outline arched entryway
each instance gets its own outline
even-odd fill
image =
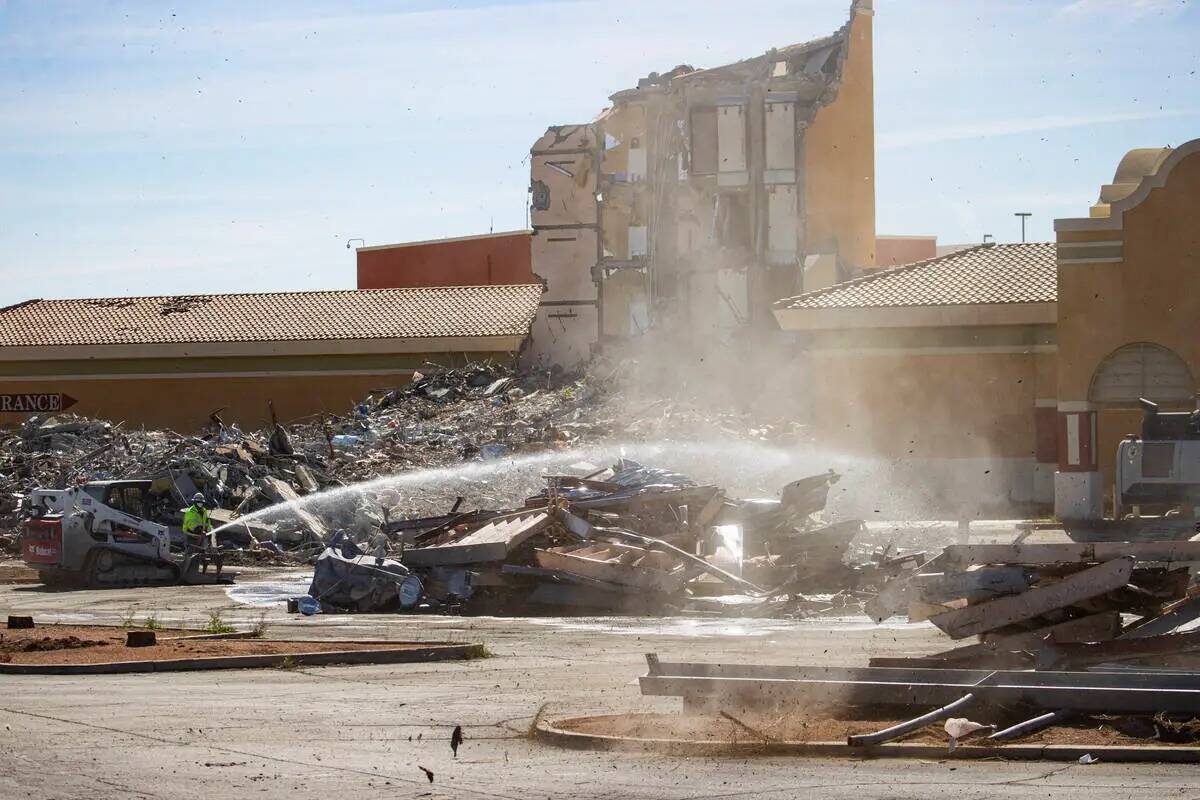
[[[1137,400],[1144,397],[1158,403],[1163,410],[1187,410],[1195,407],[1195,387],[1191,370],[1183,359],[1167,347],[1147,342],[1139,342],[1122,346],[1108,355],[1095,370],[1090,384],[1088,400],[1096,410],[1096,440],[1098,465],[1107,485],[1111,481],[1117,444],[1126,435],[1140,432],[1142,414]]]
[[[1089,390],[1089,403],[1113,407],[1122,405],[1137,407],[1137,401],[1141,396],[1164,405],[1193,404],[1195,390],[1190,369],[1182,358],[1169,349],[1156,344],[1142,342],[1125,345],[1108,355],[1095,370]]]

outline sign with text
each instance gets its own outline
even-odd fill
[[[61,393],[0,393],[0,412],[31,413],[55,413],[63,411],[76,403],[76,399]]]

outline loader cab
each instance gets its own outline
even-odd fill
[[[1136,516],[1158,516],[1185,514],[1193,519],[1200,504],[1200,411],[1162,412],[1155,402],[1142,398],[1138,400],[1143,412],[1140,435],[1129,435],[1119,443],[1115,467],[1114,518],[1121,519],[1131,508]]]
[[[121,480],[119,481],[101,481],[89,483],[84,486],[84,491],[98,502],[113,509],[144,519],[151,519],[151,510],[148,503],[151,480]]]

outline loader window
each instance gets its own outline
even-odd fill
[[[127,487],[123,490],[124,506],[126,513],[141,517],[145,516],[144,504],[145,500],[142,489],[137,487]]]
[[[105,497],[102,502],[109,507],[120,511],[124,511],[124,503],[120,487],[112,487],[108,489]]]
[[[141,488],[134,486],[113,487],[108,492],[105,504],[114,509],[136,516],[143,517],[145,513],[144,503],[145,499]]]

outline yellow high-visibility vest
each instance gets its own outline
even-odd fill
[[[184,514],[182,528],[185,533],[202,533],[211,529],[211,526],[207,509],[194,505],[186,509]]]

